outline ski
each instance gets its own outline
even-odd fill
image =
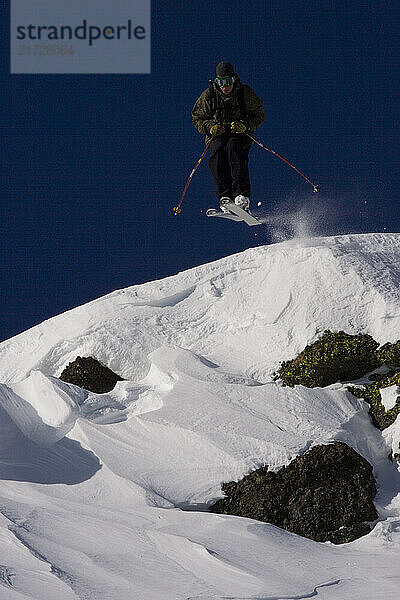
[[[259,220],[250,213],[246,211],[242,208],[238,206],[233,203],[224,204],[224,208],[228,209],[230,212],[223,212],[216,209],[211,208],[206,211],[206,215],[209,217],[218,217],[223,218],[234,221],[241,221],[245,222],[248,226],[260,225],[262,224]]]
[[[211,217],[218,217],[223,218],[234,221],[241,221],[241,218],[231,213],[226,213],[213,208],[209,208],[206,212],[206,216]]]

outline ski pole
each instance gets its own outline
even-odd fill
[[[257,144],[262,148],[267,151],[273,154],[279,158],[287,164],[303,177],[310,185],[312,185],[314,193],[315,192],[319,192],[320,190],[320,186],[316,185],[297,168],[285,158],[273,150],[267,147],[247,133],[246,134],[251,140]]]
[[[188,188],[194,174],[204,157],[213,139],[213,136],[206,145],[206,146],[202,154],[196,163],[189,176],[184,189],[180,198],[180,200],[177,206],[172,208],[175,215],[177,215],[181,213],[181,207],[183,200]]]

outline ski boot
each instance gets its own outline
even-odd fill
[[[234,203],[238,206],[239,206],[248,212],[250,212],[249,209],[250,201],[249,197],[243,196],[244,195],[239,195],[235,197]]]
[[[229,197],[225,197],[220,198],[219,203],[220,201],[220,206],[221,212],[228,213],[229,211],[226,207],[225,205],[232,202],[232,201]]]

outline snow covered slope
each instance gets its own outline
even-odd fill
[[[0,599],[170,600],[317,598],[339,600],[395,600],[399,593],[398,556],[400,541],[400,472],[386,459],[390,449],[398,447],[399,421],[383,435],[370,424],[366,405],[337,384],[325,389],[283,388],[271,378],[280,361],[290,359],[327,329],[370,334],[381,343],[400,339],[400,234],[372,234],[298,240],[257,248],[161,280],[121,290],[56,317],[0,345]],[[342,547],[316,543],[254,520],[204,513],[206,506],[221,496],[221,482],[236,479],[265,463],[276,470],[314,445],[337,439],[348,443],[373,464],[379,488],[376,502],[380,519],[369,536]],[[93,394],[57,380],[64,367],[78,356],[94,356],[124,378],[109,394]]]

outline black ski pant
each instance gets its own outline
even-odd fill
[[[215,138],[210,144],[208,165],[214,179],[215,188],[218,199],[224,196],[228,197],[233,200],[239,194],[250,198],[250,182],[248,166],[248,156],[252,142],[245,134],[231,134],[229,133]]]

